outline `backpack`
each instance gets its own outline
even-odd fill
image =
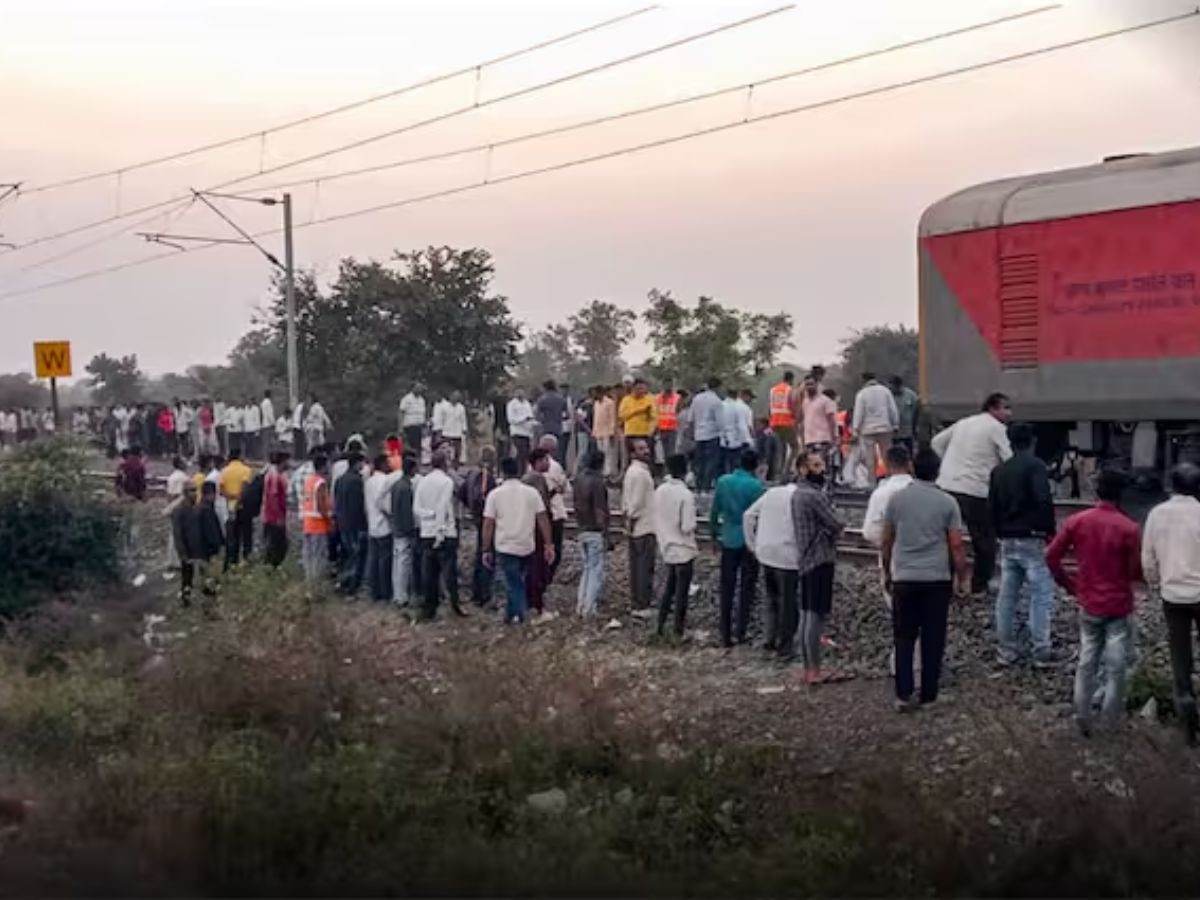
[[[241,501],[242,508],[250,518],[256,518],[260,516],[262,509],[265,491],[265,473],[259,472],[243,490]]]

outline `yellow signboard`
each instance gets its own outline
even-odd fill
[[[72,376],[70,341],[57,341],[55,342],[35,342],[34,348],[36,376],[40,378],[62,378]]]

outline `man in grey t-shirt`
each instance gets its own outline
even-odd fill
[[[922,668],[919,701],[925,705],[936,701],[945,645],[949,604],[952,592],[952,568],[961,585],[967,573],[961,515],[954,499],[935,486],[941,462],[936,453],[927,449],[918,453],[914,461],[914,482],[891,497],[886,509],[882,551],[885,584],[893,597],[893,628],[896,664],[895,680],[898,711],[914,710],[913,648],[920,639]]]

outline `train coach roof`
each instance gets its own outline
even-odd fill
[[[1200,147],[1171,152],[1117,157],[1096,165],[1017,177],[978,185],[948,196],[927,209],[919,222],[920,237],[976,230],[1003,225],[1040,221],[1166,203],[1200,199]]]

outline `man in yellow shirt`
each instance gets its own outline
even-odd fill
[[[228,520],[226,526],[226,548],[225,569],[237,564],[240,558],[250,558],[253,546],[253,520],[243,508],[241,501],[244,491],[254,477],[254,473],[241,459],[237,449],[233,449],[230,454],[228,463],[221,472],[218,487],[220,495],[226,499],[228,504]]]
[[[632,392],[623,397],[618,408],[618,418],[626,442],[627,458],[632,458],[632,445],[634,441],[647,439],[655,434],[657,426],[656,400],[648,394],[648,387],[645,380],[640,378],[634,381]]]

